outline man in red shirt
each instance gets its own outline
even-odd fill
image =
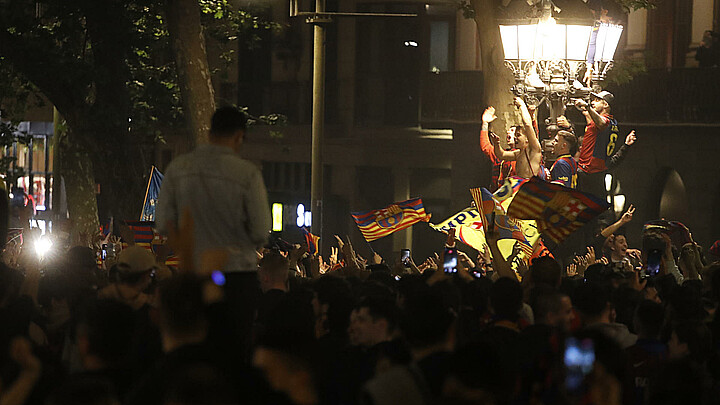
[[[578,185],[581,190],[592,194],[604,199],[605,194],[604,183],[604,174],[607,170],[606,161],[616,152],[618,137],[618,129],[617,122],[610,114],[610,105],[615,97],[605,90],[598,93],[591,93],[592,100],[590,104],[581,99],[576,100],[575,106],[582,111],[587,123],[580,151],[578,177]]]
[[[491,191],[493,192],[504,183],[504,179],[515,174],[515,161],[504,161],[497,157],[494,152],[494,147],[489,138],[489,124],[497,118],[495,114],[495,108],[491,106],[484,111],[482,118],[482,126],[480,134],[480,145],[483,152],[490,160],[493,165]],[[516,127],[514,126],[507,131],[507,143],[510,150],[515,149],[515,137]]]

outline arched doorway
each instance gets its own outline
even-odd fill
[[[666,167],[661,169],[655,178],[654,185],[655,192],[652,201],[653,207],[656,214],[656,218],[663,218],[683,222],[688,222],[689,218],[688,200],[685,185],[683,179],[677,171],[671,168]]]

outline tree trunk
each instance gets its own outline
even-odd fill
[[[90,246],[100,227],[99,223],[96,198],[96,186],[92,163],[88,152],[81,147],[79,142],[72,140],[72,133],[56,134],[62,137],[58,143],[62,163],[61,174],[65,181],[69,217],[71,221],[71,240],[78,241],[83,245]],[[56,172],[56,179],[61,179]],[[56,185],[62,184],[57,180]]]
[[[504,52],[497,20],[494,11],[496,7],[495,0],[471,0],[472,7],[475,11],[474,19],[476,23],[480,45],[484,86],[484,102],[495,107],[498,118],[493,125],[498,133],[503,129],[505,130],[517,122],[515,108],[511,107],[513,96],[509,88],[515,83],[511,72],[504,64]],[[505,143],[505,137],[501,135],[501,141]]]
[[[188,125],[196,144],[207,142],[211,118],[215,108],[214,91],[212,86],[200,16],[200,8],[197,0],[166,0],[165,5],[166,17],[178,75],[182,99],[183,111]]]

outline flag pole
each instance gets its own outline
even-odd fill
[[[140,221],[142,221],[144,216],[145,210],[145,206],[147,202],[147,197],[149,192],[149,188],[152,181],[152,177],[155,170],[156,169],[154,165],[152,165],[151,172],[149,177],[145,195],[141,213],[140,217]]]

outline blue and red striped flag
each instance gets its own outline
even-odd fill
[[[157,246],[165,244],[167,240],[154,231],[154,221],[124,221],[133,233],[135,246],[136,245],[143,247],[154,253]],[[165,262],[166,266],[179,267],[179,258],[171,251]],[[130,241],[123,241],[123,249],[127,247]]]
[[[135,244],[147,247],[151,245],[156,238],[159,239],[159,235],[156,235],[153,229],[155,223],[151,221],[125,221],[126,224],[130,229],[133,233],[134,239]]]
[[[400,230],[405,229],[420,221],[428,222],[430,218],[430,214],[426,214],[421,198],[415,198],[408,200],[394,203],[384,208],[376,210],[357,212],[350,213],[363,235],[368,242],[379,239]]]
[[[559,185],[547,182],[533,177],[521,186],[511,203],[508,210],[508,216],[520,219],[533,219],[537,221],[538,231],[555,242],[560,243],[569,235],[610,207],[608,203],[595,196]]]
[[[319,241],[320,237],[315,235],[311,233],[304,227],[300,230],[302,230],[308,247],[308,253],[314,256],[318,253],[319,249]]]

